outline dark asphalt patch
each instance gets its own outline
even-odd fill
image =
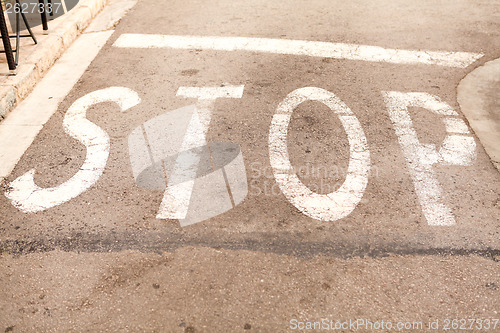
[[[425,247],[418,244],[411,244],[394,241],[379,243],[370,242],[357,238],[352,241],[343,240],[327,242],[300,241],[301,235],[294,235],[292,240],[289,233],[262,234],[252,233],[252,238],[242,237],[231,241],[217,240],[209,236],[187,238],[179,235],[170,235],[157,233],[146,237],[120,233],[109,234],[105,236],[83,233],[78,233],[74,235],[60,238],[42,239],[4,240],[0,242],[0,252],[18,256],[33,253],[48,252],[58,250],[66,252],[103,253],[130,250],[136,250],[147,253],[173,252],[180,248],[192,246],[199,247],[206,247],[218,250],[242,250],[269,253],[292,256],[302,259],[310,259],[316,256],[325,256],[346,259],[360,257],[380,258],[394,255],[401,256],[479,256],[500,263],[500,249],[482,248]]]

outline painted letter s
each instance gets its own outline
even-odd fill
[[[110,140],[106,132],[95,124],[86,119],[86,112],[93,105],[103,102],[115,102],[120,108],[122,112],[140,103],[141,100],[136,92],[130,89],[122,87],[110,87],[89,93],[75,101],[67,111],[63,121],[63,127],[66,133],[86,146],[87,151],[85,161],[78,172],[67,181],[55,187],[49,188],[41,188],[34,183],[35,168],[30,170],[10,183],[10,188],[5,194],[16,208],[26,213],[39,212],[56,206],[75,198],[96,183],[102,174],[106,165],[109,154]]]

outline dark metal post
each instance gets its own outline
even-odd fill
[[[8,64],[9,70],[15,70],[16,68],[16,64],[14,58],[7,28],[2,6],[0,2],[0,31],[5,52]]]
[[[42,22],[43,30],[48,30],[47,19],[45,7],[45,1],[43,0],[39,0],[39,4],[41,17]]]
[[[18,6],[19,12],[16,12],[16,47],[15,52],[16,50],[15,62],[17,66],[19,58],[20,39],[20,17],[19,19],[20,14],[21,6]],[[18,4],[17,2],[16,5]]]
[[[31,37],[36,45],[37,43],[37,42],[36,38],[33,33],[31,29],[28,21],[24,13],[21,12],[21,16],[23,19],[25,25],[29,33],[29,35],[24,35],[21,37],[26,37],[31,36]]]
[[[52,0],[47,0],[48,4],[49,5],[50,5],[49,15],[52,16],[54,15],[53,12]]]

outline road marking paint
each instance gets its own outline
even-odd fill
[[[35,87],[31,94],[16,107],[0,124],[0,177],[4,178],[9,175],[24,153],[32,143],[39,131],[57,109],[59,104],[71,90],[114,31],[101,32],[81,35],[65,52],[62,56]]]
[[[212,87],[180,87],[177,92],[176,96],[182,96],[186,98],[195,98],[201,100],[214,100],[218,98],[233,98],[238,99],[242,97],[244,89],[244,84],[239,86],[234,86]]]
[[[269,136],[269,155],[275,178],[281,190],[287,199],[304,214],[315,219],[323,221],[334,221],[347,216],[353,211],[361,199],[368,182],[368,175],[370,168],[370,156],[366,138],[360,123],[348,106],[332,93],[321,88],[307,87],[298,89],[290,93],[278,107],[272,121]],[[339,118],[346,132],[350,147],[350,159],[346,178],[343,184],[337,191],[324,195],[312,192],[308,187],[303,184],[294,171],[289,158],[287,146],[287,138],[288,128],[292,114],[295,108],[305,101],[318,101],[328,106]]]
[[[93,123],[86,119],[86,111],[93,105],[103,102],[115,102],[120,108],[122,112],[136,105],[141,101],[137,93],[130,89],[121,87],[110,87],[87,94],[75,101],[66,113],[63,122],[63,126],[66,133],[86,146],[87,151],[85,161],[78,172],[67,181],[57,187],[49,188],[41,188],[35,184],[34,179],[35,169],[32,169],[9,184],[10,188],[5,194],[19,210],[28,213],[43,211],[75,198],[97,182],[104,170],[109,155],[110,141],[109,137],[105,131]]]
[[[466,134],[470,134],[469,130],[466,124],[462,119],[448,118],[443,118],[443,120],[445,124],[446,131],[449,133]]]
[[[177,219],[182,220],[186,218],[192,194],[200,157],[193,148],[200,147],[206,145],[206,136],[209,126],[213,109],[217,98],[241,98],[243,94],[244,86],[238,86],[212,87],[180,87],[177,92],[177,96],[182,96],[188,98],[197,98],[196,110],[193,114],[184,137],[173,171],[168,180],[168,184],[158,212],[156,217],[159,219]]]
[[[238,37],[191,36],[147,34],[122,34],[112,46],[123,48],[157,48],[192,49],[231,51],[247,51],[329,58],[391,63],[398,64],[421,64],[465,68],[485,55],[480,53],[462,52],[429,51],[394,49],[376,46],[312,41],[260,38]]]
[[[382,92],[400,144],[408,165],[409,171],[414,183],[416,193],[419,198],[424,215],[429,225],[436,226],[448,226],[456,224],[452,211],[443,203],[442,189],[432,167],[433,164],[452,165],[460,165],[464,166],[471,165],[475,159],[476,146],[474,138],[470,134],[467,126],[462,119],[456,118],[458,114],[451,107],[434,96],[426,93],[407,93],[391,91],[392,92]],[[408,111],[408,107],[419,107],[427,109],[443,117],[447,134],[439,150],[432,144],[422,144],[419,140]]]

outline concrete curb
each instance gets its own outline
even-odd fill
[[[22,100],[31,92],[36,84],[63,53],[83,31],[90,23],[95,16],[102,10],[107,3],[107,0],[80,0],[78,5],[74,9],[64,16],[64,21],[57,26],[27,59],[26,63],[21,63],[17,69],[17,75],[9,77],[0,85],[0,122]]]
[[[495,166],[500,172],[500,58],[490,61],[468,74],[459,84],[457,88],[457,99],[462,111]]]

